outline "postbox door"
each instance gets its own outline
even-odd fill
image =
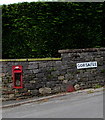
[[[14,80],[15,78],[14,84],[14,88],[22,88],[22,73],[14,73]]]

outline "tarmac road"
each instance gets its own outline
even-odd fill
[[[42,102],[32,103],[26,104],[19,106],[11,108],[4,108],[2,111],[2,117],[5,118],[103,118],[103,91],[99,92],[97,92],[89,94],[85,94],[81,93],[81,94],[79,93],[75,95],[68,95],[60,97],[55,98],[48,100],[47,99]]]

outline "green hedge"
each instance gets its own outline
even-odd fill
[[[33,2],[29,3],[25,2],[24,3],[5,5],[2,6],[2,15],[3,23],[2,21],[3,26],[2,27],[3,31],[2,40],[3,57],[4,59],[13,58],[32,58],[53,57],[61,57],[58,53],[59,48],[60,49],[66,49],[83,48],[98,47],[102,47],[104,46],[103,42],[105,38],[104,39],[103,32],[103,25],[104,21],[102,21],[103,17],[103,3],[87,2],[74,2],[76,3],[70,2]]]

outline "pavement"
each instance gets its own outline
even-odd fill
[[[103,108],[104,104],[103,99],[103,92],[104,91],[100,90],[93,92],[93,90],[90,90],[85,92],[75,93],[67,94],[63,96],[56,97],[49,99],[45,99],[42,101],[35,102],[31,103],[24,104],[16,107],[10,107],[3,109],[2,110],[2,118],[22,118],[57,118],[103,118],[104,113]]]
[[[17,101],[18,100],[4,101],[2,102],[2,106],[0,106],[0,108],[6,108],[19,106],[25,104],[36,102],[45,101],[50,99],[59,97],[69,95],[73,95],[74,96],[78,94],[83,94],[81,93],[86,94],[88,94],[96,92],[99,92],[104,90],[103,86],[102,88],[92,89],[93,88],[89,89],[80,90],[72,92],[67,93],[69,92],[63,93],[61,93],[57,94],[44,97],[36,98],[33,97],[33,98],[19,100]]]

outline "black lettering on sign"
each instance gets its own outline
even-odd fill
[[[77,63],[77,69],[88,68],[97,67],[97,62],[86,62],[82,63]]]

